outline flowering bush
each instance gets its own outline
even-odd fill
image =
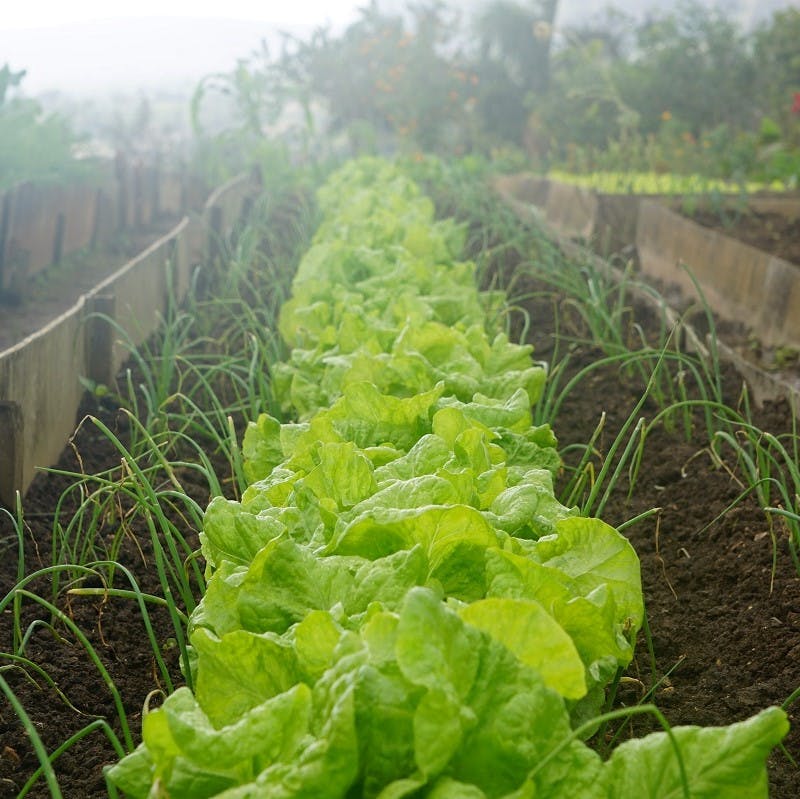
[[[398,141],[407,149],[422,148],[427,150],[458,151],[470,144],[471,118],[476,102],[477,76],[466,68],[451,38],[455,26],[438,3],[412,7],[406,18],[384,14],[374,5],[361,10],[361,17],[338,38],[321,31],[309,43],[295,42],[295,51],[285,56],[279,66],[289,83],[323,102],[332,132],[345,131],[354,139],[373,136],[372,148],[385,149],[381,144]]]

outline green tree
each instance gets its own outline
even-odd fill
[[[664,111],[685,123],[696,136],[704,129],[725,125],[735,128],[755,126],[758,118],[754,97],[756,71],[748,38],[733,20],[717,9],[709,9],[693,1],[680,3],[676,11],[650,18],[637,31],[636,51],[632,59],[617,61],[613,76],[623,101],[640,113],[642,132],[656,132]]]
[[[22,181],[61,178],[83,172],[72,157],[72,151],[77,139],[67,120],[59,114],[45,114],[37,101],[18,94],[18,90],[26,71],[13,72],[7,63],[0,70],[0,188]]]
[[[285,53],[275,67],[282,73],[288,93],[301,93],[323,105],[331,132],[346,131],[356,147],[364,143],[364,131],[387,144],[399,139],[428,150],[448,150],[464,138],[468,125],[471,85],[454,41],[455,21],[444,2],[433,1],[410,5],[405,16],[382,13],[375,2],[362,9],[360,18],[336,38],[323,30],[308,42],[295,41],[293,50]]]
[[[615,70],[631,56],[633,46],[630,31],[635,30],[635,20],[621,13],[610,9],[602,15],[581,25],[562,30],[560,45],[552,54],[550,84],[548,91],[543,97],[535,99],[533,106],[533,121],[539,131],[539,136],[549,140],[551,155],[560,161],[576,146],[598,150],[605,148],[611,140],[627,137],[638,128],[639,118],[638,112],[624,101],[615,78]]]
[[[474,23],[478,44],[476,71],[480,79],[479,108],[484,128],[500,138],[521,143],[526,128],[529,109],[534,97],[543,95],[548,89],[550,82],[550,56],[554,18],[557,10],[557,0],[542,0],[538,2],[522,4],[508,0],[496,0],[487,6]]]
[[[757,31],[755,37],[755,53],[757,96],[761,112],[778,122],[785,135],[793,136],[795,145],[800,146],[800,124],[791,111],[795,92],[800,92],[800,9],[786,9],[775,14],[770,23]]]

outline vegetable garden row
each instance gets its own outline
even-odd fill
[[[433,797],[749,797],[766,795],[765,757],[789,729],[784,711],[772,708],[745,722],[722,728],[673,728],[650,705],[605,712],[606,689],[630,660],[644,614],[638,558],[625,537],[599,519],[587,518],[557,501],[552,484],[561,464],[551,428],[532,424],[531,408],[545,388],[546,368],[531,360],[531,347],[509,343],[505,294],[477,291],[474,264],[459,261],[464,230],[452,220],[434,221],[433,204],[395,165],[364,158],[335,172],[318,194],[323,220],[294,280],[292,297],[281,308],[279,330],[291,353],[271,370],[277,404],[289,423],[263,414],[248,427],[243,444],[247,488],[240,500],[214,499],[206,511],[201,539],[207,579],[205,594],[189,620],[187,643],[180,642],[186,684],[143,717],[141,745],[107,772],[110,784],[130,797]],[[636,713],[654,713],[666,730],[624,743],[605,761],[584,743],[606,719]]]

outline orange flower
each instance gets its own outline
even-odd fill
[[[668,121],[672,119],[672,115],[670,111],[668,110],[663,110],[661,116],[662,121]]]

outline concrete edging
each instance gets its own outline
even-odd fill
[[[518,203],[535,206],[546,223],[561,236],[579,239],[604,256],[635,244],[644,275],[677,286],[687,298],[699,299],[695,285],[684,266],[692,272],[713,310],[728,321],[745,323],[766,346],[787,346],[800,349],[800,267],[698,224],[666,207],[668,198],[662,195],[622,195],[598,193],[584,188],[528,175],[502,176],[494,184],[499,194]],[[755,210],[800,215],[800,198],[768,195],[752,197],[750,204]]]
[[[22,292],[29,279],[72,253],[109,240],[120,230],[140,229],[167,215],[178,219],[192,210],[200,208],[207,192],[198,193],[197,181],[187,174],[168,171],[157,165],[131,163],[119,156],[115,161],[104,163],[97,168],[97,174],[78,183],[26,182],[17,184],[0,193],[0,290]]]
[[[172,230],[81,297],[73,307],[35,333],[0,354],[0,503],[13,508],[17,492],[24,493],[39,468],[54,463],[75,428],[75,419],[84,391],[79,378],[85,376],[99,383],[111,384],[118,370],[130,354],[130,346],[142,343],[157,330],[168,302],[181,301],[189,290],[192,269],[208,255],[210,222],[214,222],[213,240],[227,238],[235,231],[256,189],[253,179],[241,175],[211,193],[200,214],[183,218]]]
[[[635,241],[643,274],[662,281],[677,285],[683,294],[694,299],[700,298],[690,274],[680,266],[685,265],[698,282],[709,305],[720,317],[736,322],[741,322],[751,329],[766,347],[785,346],[800,348],[800,267],[686,219],[660,203],[644,199],[639,207]]]
[[[574,238],[602,246],[603,239],[616,238],[615,251],[635,243],[644,275],[678,287],[683,295],[696,299],[700,296],[685,264],[700,284],[704,298],[714,312],[731,321],[745,322],[766,346],[788,346],[800,348],[800,267],[703,227],[670,210],[654,196],[616,195],[597,195],[596,202],[588,201],[583,190],[546,180],[526,175],[500,178],[493,185],[498,195],[522,220],[542,227],[570,255],[591,260],[598,268],[620,280],[623,273]],[[800,387],[747,361],[732,348],[718,339],[717,352],[720,358],[731,363],[750,385],[756,403],[786,397],[800,419]],[[678,325],[689,348],[704,359],[711,358],[710,342],[699,335],[666,301],[659,303],[648,292],[641,292],[641,298],[665,314],[670,325]],[[796,206],[800,215],[800,201],[765,196],[758,205],[767,211]]]

